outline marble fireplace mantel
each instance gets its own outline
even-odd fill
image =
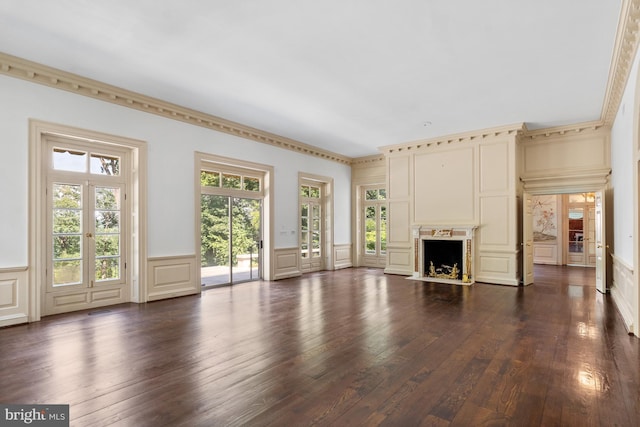
[[[460,285],[470,285],[474,283],[474,237],[476,225],[456,225],[452,226],[436,225],[416,225],[411,228],[414,241],[414,271],[411,279]],[[453,265],[434,265],[431,261],[428,266],[425,257],[425,241],[431,242],[426,245],[433,247],[435,252],[439,241],[443,243],[443,247],[452,248],[457,261],[448,263]],[[461,242],[452,246],[448,242]],[[459,246],[459,256],[456,252]]]

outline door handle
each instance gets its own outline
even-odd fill
[[[88,232],[84,235],[89,238],[93,237],[92,233]]]

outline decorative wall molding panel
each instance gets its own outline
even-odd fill
[[[353,266],[352,257],[352,244],[342,244],[340,245],[334,245],[334,268],[335,270],[352,267]]]
[[[178,256],[149,258],[148,263],[148,291],[147,300],[151,301],[199,293],[201,288],[200,284],[196,282],[197,276],[197,264],[195,255],[188,256]]]
[[[637,333],[637,325],[634,324],[633,309],[632,302],[635,297],[634,292],[634,287],[638,285],[634,283],[633,268],[628,265],[616,256],[612,254],[613,268],[613,277],[612,286],[610,290],[611,295],[624,321],[626,328],[630,334]]]
[[[28,291],[28,271],[27,267],[20,267],[18,268],[4,268],[0,269],[0,327],[29,322]]]
[[[297,277],[302,275],[300,264],[300,255],[299,248],[295,247],[289,248],[280,248],[274,249],[274,258],[275,262],[274,271],[274,280],[278,280],[293,277]]]

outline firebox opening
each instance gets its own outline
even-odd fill
[[[424,268],[424,276],[443,279],[461,280],[462,276],[463,262],[462,248],[463,242],[460,240],[423,240]]]

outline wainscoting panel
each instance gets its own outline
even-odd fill
[[[482,252],[476,257],[477,263],[475,270],[476,278],[476,282],[498,284],[515,286],[519,286],[519,280],[516,278],[518,274],[517,269],[517,253]]]
[[[28,272],[27,267],[20,267],[22,268],[0,269],[0,327],[5,326],[28,322]]]
[[[196,258],[194,254],[189,256],[164,257],[152,258],[148,259],[148,295],[147,300],[151,301],[199,293],[201,286],[197,283]]]
[[[411,247],[393,247],[387,246],[387,266],[384,271],[389,274],[397,274],[411,276],[413,272],[414,265],[413,264],[413,251]]]
[[[537,264],[542,264],[559,265],[558,258],[558,247],[555,241],[551,244],[541,243],[534,243],[533,249],[534,263]]]
[[[341,245],[334,245],[334,269],[336,270],[345,268],[349,268],[353,266],[352,257],[352,244],[343,244]]]
[[[634,325],[632,301],[635,297],[634,292],[633,268],[628,265],[623,261],[614,255],[612,255],[613,267],[613,282],[610,291],[612,297],[623,319],[629,333],[636,333],[638,325]]]
[[[300,257],[299,248],[295,247],[290,248],[278,248],[274,249],[274,258],[275,262],[274,271],[274,280],[278,280],[302,275],[300,264]]]

